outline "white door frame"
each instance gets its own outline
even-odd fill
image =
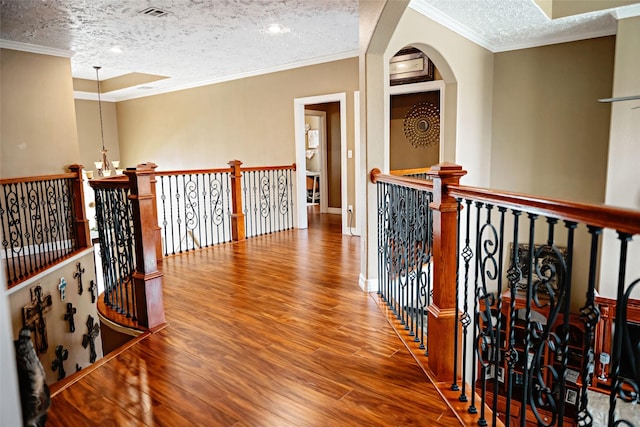
[[[305,123],[304,119],[305,113],[305,105],[312,104],[318,104],[334,102],[339,102],[341,127],[340,131],[341,137],[341,204],[342,228],[343,235],[348,233],[347,210],[347,178],[346,158],[347,136],[346,103],[346,92],[338,93],[294,99],[294,122],[296,162],[297,166],[296,170],[297,204],[297,228],[307,228],[308,224],[306,200],[306,174],[304,169],[306,164],[305,151]]]

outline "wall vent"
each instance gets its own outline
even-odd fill
[[[159,17],[167,15],[170,12],[154,7],[149,7],[139,12],[141,14],[154,17]]]

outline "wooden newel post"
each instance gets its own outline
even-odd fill
[[[78,243],[78,249],[86,248],[91,246],[91,239],[88,219],[86,217],[84,193],[82,171],[84,166],[77,164],[69,165],[69,170],[76,175],[72,182],[73,211],[75,230]]]
[[[453,357],[454,347],[456,312],[456,260],[457,212],[458,206],[456,200],[448,194],[447,186],[451,184],[458,184],[461,177],[467,173],[460,166],[450,163],[441,163],[431,168],[428,174],[433,179],[433,201],[430,206],[433,212],[433,294],[432,301],[428,308],[428,332],[429,366],[438,381],[449,381],[453,380],[454,365],[458,361]]]
[[[165,317],[163,301],[162,276],[157,267],[156,243],[157,217],[155,196],[152,192],[152,181],[154,177],[154,168],[146,164],[142,164],[133,169],[128,169],[123,172],[129,178],[130,188],[129,198],[131,203],[134,223],[134,231],[136,255],[136,270],[133,275],[133,282],[135,290],[136,306],[139,324],[150,329],[156,328],[165,324]]]
[[[157,216],[157,199],[156,186],[157,180],[155,175],[155,171],[158,165],[152,162],[147,162],[146,165],[153,170],[153,173],[151,181],[151,192],[153,195],[153,209]],[[162,263],[163,254],[162,247],[161,232],[161,228],[157,222],[156,223],[155,231],[156,237],[156,255],[158,263]]]
[[[241,176],[242,178],[241,168],[242,162],[238,160],[233,160],[228,163],[232,169],[231,176],[231,186],[232,210],[231,221],[232,241],[238,241],[246,239],[245,224],[245,219],[243,211],[242,196],[242,185]]]

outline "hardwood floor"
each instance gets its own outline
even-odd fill
[[[373,297],[362,292],[358,286],[360,238],[340,234],[339,216],[310,215],[310,229],[292,230],[164,259],[164,297],[168,327],[142,340],[55,396],[49,414],[48,426],[400,426],[460,425],[388,323]]]

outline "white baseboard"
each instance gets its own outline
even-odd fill
[[[377,292],[378,290],[378,279],[367,279],[361,274],[360,273],[359,280],[359,285],[361,289],[365,292]]]

